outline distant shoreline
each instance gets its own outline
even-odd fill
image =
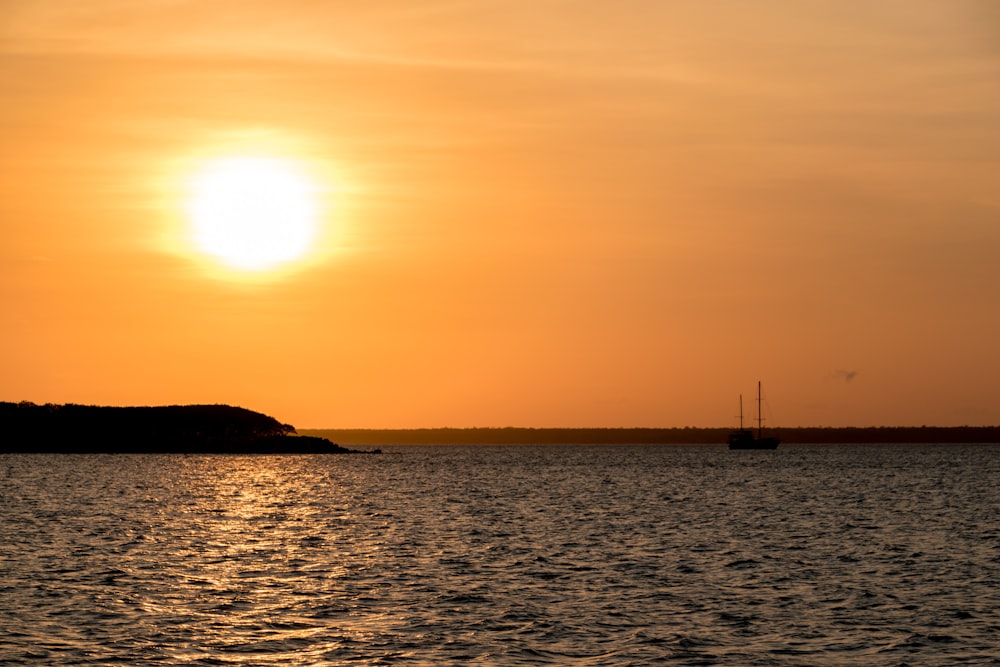
[[[503,428],[356,429],[299,429],[300,434],[324,438],[346,445],[436,444],[724,444],[731,428],[527,428],[509,427]],[[974,427],[922,427],[803,427],[768,429],[766,433],[777,437],[787,444],[971,444],[1000,443],[1000,426]]]
[[[39,404],[23,401],[19,403],[0,402],[0,452],[47,452],[80,453],[115,452],[234,453],[362,453],[343,446],[430,444],[725,444],[731,428],[525,428],[309,429],[298,430],[267,415],[247,409],[225,405],[111,406]],[[917,427],[804,427],[767,429],[766,433],[788,444],[969,444],[1000,443],[1000,426],[974,426],[942,427],[923,426]]]

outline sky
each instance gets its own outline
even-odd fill
[[[0,400],[111,405],[226,403],[258,410],[301,428],[732,426],[738,422],[740,394],[750,412],[758,380],[763,382],[768,423],[781,426],[1000,425],[1000,4],[987,0],[621,0],[384,0],[366,3],[310,0],[74,0],[7,0],[0,19]],[[192,243],[191,184],[206,164],[233,156],[280,157],[306,172],[319,213],[308,254],[271,272],[226,269]]]

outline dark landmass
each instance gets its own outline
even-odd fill
[[[431,444],[725,444],[731,428],[437,428],[433,429],[303,429],[302,433],[332,439],[350,445]],[[785,444],[841,444],[1000,443],[1000,426],[978,427],[922,427],[852,427],[848,428],[804,427],[767,429],[766,434],[780,439]]]
[[[111,407],[0,402],[0,453],[167,453],[282,454],[358,453],[318,436],[297,435],[295,428],[266,415],[242,408],[223,405],[198,405],[143,407]]]
[[[357,445],[413,444],[725,444],[730,428],[515,428],[355,429],[302,430],[299,435],[294,427],[261,413],[226,405],[198,405],[142,407],[111,407],[0,402],[0,452],[105,453],[197,453],[276,454],[359,453],[333,442]],[[787,444],[985,443],[1000,443],[1000,426],[976,427],[872,427],[850,428],[805,427],[768,429],[767,433]]]

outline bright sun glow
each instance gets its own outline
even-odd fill
[[[251,271],[269,270],[301,258],[308,252],[316,234],[318,211],[314,185],[296,163],[290,160],[265,157],[232,157],[211,161],[195,178],[189,204],[189,215],[197,248],[230,268]]]

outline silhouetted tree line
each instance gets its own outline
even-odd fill
[[[224,405],[198,405],[143,407],[111,407],[68,404],[64,405],[2,402],[0,406],[0,452],[172,452],[211,453],[336,453],[349,451],[323,438],[296,436],[294,427],[266,415],[243,408]]]
[[[504,428],[471,428],[311,430],[307,433],[355,445],[376,444],[725,444],[731,428],[524,428],[508,427]],[[768,429],[767,434],[779,437],[783,443],[816,444],[957,443],[1000,443],[1000,427],[923,427],[860,427],[856,428],[808,427]]]
[[[768,434],[774,435],[789,443],[842,444],[949,444],[1000,443],[1000,426],[973,427],[969,426],[945,427],[921,426],[917,427],[850,427],[780,428],[768,430]]]

